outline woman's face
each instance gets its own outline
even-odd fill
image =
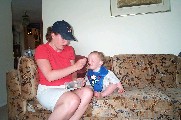
[[[91,69],[95,71],[98,71],[103,63],[103,62],[99,57],[97,54],[93,53],[91,54],[89,54],[88,59],[89,69]]]
[[[57,34],[52,33],[52,39],[51,43],[52,41],[54,45],[57,50],[63,50],[65,46],[70,44],[70,41],[68,40],[63,39],[61,35],[59,34],[55,35]]]

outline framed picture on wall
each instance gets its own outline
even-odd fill
[[[141,15],[155,13],[166,12],[171,11],[170,0],[110,0],[110,7],[111,17],[121,17],[128,16]]]

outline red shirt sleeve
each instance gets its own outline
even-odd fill
[[[70,60],[75,60],[75,52],[72,46],[69,46],[71,50],[70,51]]]
[[[46,47],[44,46],[46,45],[40,45],[36,48],[35,53],[35,60],[40,59],[48,59],[48,51]]]

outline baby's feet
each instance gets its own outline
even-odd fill
[[[118,92],[119,93],[121,94],[125,92],[125,90],[123,89],[119,89]]]

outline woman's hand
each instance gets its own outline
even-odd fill
[[[86,83],[86,80],[83,78],[77,78],[78,81],[81,81],[81,86],[84,87]]]
[[[77,70],[78,70],[82,69],[85,65],[87,61],[87,59],[85,58],[81,59],[79,59],[74,65],[76,66]]]

